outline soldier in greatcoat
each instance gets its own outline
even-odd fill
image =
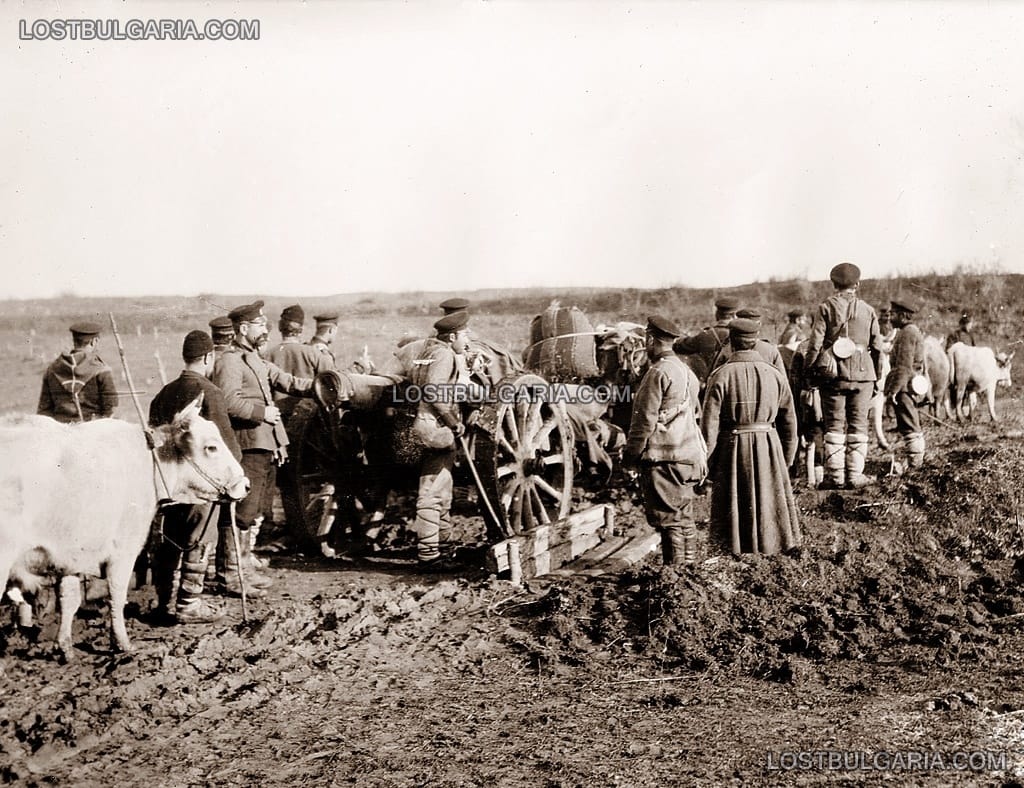
[[[860,268],[850,263],[840,263],[831,269],[830,278],[836,292],[818,307],[805,355],[805,370],[814,374],[818,379],[825,425],[825,474],[821,487],[830,489],[863,487],[875,480],[864,473],[868,449],[868,414],[872,398],[877,393],[881,362],[882,340],[877,316],[873,307],[857,295],[860,279]]]
[[[48,416],[62,423],[72,423],[110,417],[119,402],[111,369],[98,355],[97,350],[101,328],[97,323],[81,322],[70,326],[73,349],[63,353],[49,365],[44,375],[37,410],[37,414]]]
[[[312,378],[295,378],[261,357],[257,349],[267,332],[266,319],[262,311],[263,301],[234,308],[229,314],[235,330],[234,342],[217,360],[212,380],[224,392],[228,411],[242,454],[241,464],[251,484],[250,493],[237,505],[234,526],[244,531],[252,527],[261,512],[265,490],[275,484],[276,468],[287,459],[288,438],[281,420],[281,415],[271,396],[276,391],[302,396],[312,396]],[[239,560],[233,549],[234,538],[226,525],[219,536],[216,579],[227,594],[235,595],[239,593],[234,567]],[[249,538],[240,539],[243,567],[251,564]],[[269,578],[250,571],[247,583],[252,586],[269,585]]]
[[[660,532],[663,560],[666,565],[692,564],[696,557],[696,529],[693,514],[694,488],[707,474],[707,450],[697,423],[699,404],[699,381],[694,373],[673,350],[673,343],[680,335],[673,321],[661,316],[653,316],[648,319],[646,334],[647,352],[651,362],[633,399],[631,422],[623,460],[627,467],[638,466],[646,516],[649,524]]]
[[[923,463],[925,451],[925,440],[920,424],[915,395],[911,388],[911,382],[915,376],[924,374],[924,338],[920,329],[913,321],[917,306],[908,299],[901,298],[891,302],[894,325],[899,329],[890,358],[891,369],[885,383],[885,399],[893,401],[898,431],[902,438],[907,465],[911,467],[918,467]]]
[[[770,555],[791,549],[801,544],[801,532],[787,469],[792,464],[798,445],[795,411],[789,385],[783,374],[766,362],[754,349],[758,336],[758,324],[744,318],[730,322],[730,341],[734,350],[728,361],[712,373],[708,381],[703,405],[702,430],[711,454],[709,460],[709,474],[712,481],[711,528],[714,539],[734,554],[755,553]]]

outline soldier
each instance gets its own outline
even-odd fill
[[[733,297],[723,297],[715,301],[715,324],[705,328],[693,337],[679,339],[675,344],[677,353],[681,352],[680,348],[684,345],[687,347],[687,354],[691,356],[691,365],[703,385],[714,365],[715,361],[728,339],[728,326],[730,321],[735,318],[739,302]]]
[[[817,375],[825,425],[825,475],[821,487],[826,489],[859,488],[875,481],[864,472],[868,449],[868,413],[872,397],[877,393],[881,364],[882,340],[877,316],[873,308],[857,296],[860,278],[860,268],[850,263],[840,263],[830,271],[835,293],[819,306],[805,353],[805,371]]]
[[[230,418],[242,453],[241,464],[251,484],[250,493],[237,506],[234,526],[244,531],[253,525],[260,514],[266,488],[274,486],[277,466],[287,459],[288,438],[283,426],[279,409],[273,403],[272,392],[277,391],[303,396],[312,396],[312,379],[293,377],[260,356],[256,349],[267,334],[266,319],[262,312],[263,300],[235,308],[229,315],[235,330],[234,342],[217,360],[212,381],[224,392]],[[240,594],[235,569],[240,557],[244,566],[251,564],[251,546],[248,538],[240,539],[241,557],[235,554],[231,525],[225,525],[219,536],[217,563],[217,581],[226,594]],[[255,588],[270,585],[270,579],[253,572],[248,580],[253,596],[266,595]]]
[[[315,378],[319,373],[335,369],[335,360],[325,342],[312,340],[308,343],[300,341],[306,314],[300,305],[296,304],[287,307],[282,311],[278,325],[283,341],[269,355],[269,360],[283,371],[296,378]],[[295,476],[294,463],[289,459],[279,467],[277,473],[277,486],[280,491],[288,529],[294,539],[301,534],[303,520]],[[298,438],[291,426],[292,416],[301,398],[279,391],[274,394],[275,404],[279,409],[290,442],[294,443]],[[337,324],[328,322],[325,317],[336,322],[337,315],[326,316],[320,315],[325,332],[321,340],[331,341]],[[254,543],[259,524],[250,531],[250,541]],[[266,503],[263,510],[270,511],[270,504]]]
[[[758,337],[754,349],[766,361],[771,364],[777,369],[788,379],[788,371],[778,346],[763,338]],[[711,370],[715,369],[727,361],[733,351],[730,342],[728,334],[712,364]],[[762,323],[762,312],[755,308],[744,308],[736,312],[737,318],[749,320],[756,324],[760,331]]]
[[[422,568],[441,568],[441,544],[450,538],[450,513],[453,491],[452,471],[455,457],[455,441],[465,433],[458,404],[450,402],[420,400],[412,432],[424,448],[419,470],[419,479],[414,530],[418,538],[417,555]],[[462,365],[458,363],[457,357],[465,354],[469,346],[468,311],[457,311],[443,317],[434,324],[436,339],[426,340],[412,370],[412,383],[424,391],[442,392],[467,382]]]
[[[730,341],[734,350],[728,361],[712,373],[707,384],[701,429],[712,454],[708,462],[712,481],[711,528],[716,541],[735,554],[752,553],[770,555],[799,546],[801,534],[787,469],[792,463],[797,449],[797,428],[792,396],[786,378],[754,350],[758,335],[758,326],[750,320],[738,319],[730,322]]]
[[[111,369],[98,355],[97,350],[101,328],[98,324],[90,322],[80,322],[70,326],[74,348],[62,354],[50,364],[44,375],[37,410],[38,414],[48,416],[62,423],[72,423],[110,417],[119,402]]]
[[[802,324],[805,316],[804,310],[800,308],[795,308],[790,310],[787,314],[788,321],[780,335],[777,344],[781,346],[790,346],[794,347],[806,338],[806,333]]]
[[[954,344],[959,342],[972,347],[976,344],[972,333],[974,325],[973,317],[969,312],[965,311],[961,315],[957,330],[948,335],[945,346],[947,350]]]
[[[156,549],[153,562],[153,580],[157,595],[156,619],[186,624],[215,622],[223,618],[225,612],[201,599],[209,559],[217,540],[217,526],[210,521],[217,514],[212,510],[231,507],[208,503],[200,505],[172,504],[163,508],[163,540]],[[170,423],[178,412],[202,394],[201,415],[216,424],[225,443],[236,459],[242,457],[229,418],[223,393],[207,377],[214,364],[214,345],[210,336],[204,331],[191,331],[184,339],[182,352],[185,368],[177,379],[164,386],[152,401],[149,413],[149,425],[155,427]],[[175,572],[180,576],[175,608],[171,610]]]
[[[235,334],[233,325],[230,318],[226,316],[212,318],[209,322],[210,331],[214,345],[215,359],[215,363],[218,355],[228,348],[232,343]]]
[[[693,514],[694,488],[707,474],[707,450],[697,423],[699,380],[673,350],[673,341],[679,337],[679,331],[673,322],[661,316],[653,316],[648,319],[646,334],[647,353],[651,361],[632,403],[632,415],[624,459],[626,466],[639,465],[646,517],[649,524],[660,532],[664,565],[692,564],[696,558],[696,529]]]
[[[336,358],[331,346],[338,332],[338,322],[339,316],[337,312],[327,312],[314,316],[316,327],[314,335],[309,341],[309,345],[330,358],[331,368],[336,368]]]
[[[898,430],[902,438],[908,467],[918,467],[924,462],[925,440],[920,426],[915,397],[910,385],[914,376],[924,374],[924,341],[922,332],[913,322],[913,316],[918,307],[910,301],[902,298],[892,301],[893,323],[899,329],[890,359],[891,369],[885,383],[885,398],[893,400]]]

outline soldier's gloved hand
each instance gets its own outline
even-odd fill
[[[280,410],[275,406],[269,405],[265,407],[264,420],[267,424],[275,425],[280,422]]]

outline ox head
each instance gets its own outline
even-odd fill
[[[241,466],[224,442],[216,425],[200,415],[203,398],[201,394],[177,414],[170,424],[157,429],[154,439],[159,449],[157,455],[163,477],[169,488],[169,497],[177,503],[199,503],[226,498],[241,500],[248,492],[250,485]]]
[[[1001,352],[995,354],[997,366],[997,376],[996,381],[998,386],[1009,387],[1012,385],[1011,376],[1011,368],[1012,360],[1015,350],[1008,354]]]

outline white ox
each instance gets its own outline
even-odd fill
[[[959,422],[963,419],[963,402],[968,391],[986,395],[989,414],[993,422],[998,420],[994,410],[996,385],[1011,386],[1011,366],[1013,354],[997,353],[988,347],[974,347],[958,342],[951,346],[947,352],[949,363],[949,381],[952,408]]]
[[[216,426],[199,415],[201,396],[176,416],[172,423],[153,431],[157,450],[150,453],[141,427],[111,418],[67,426],[43,416],[14,416],[0,420],[0,590],[10,582],[19,590],[34,592],[46,575],[59,575],[61,605],[58,644],[67,659],[72,657],[72,621],[81,601],[80,575],[105,573],[108,584],[113,645],[124,651],[131,650],[122,613],[134,564],[145,543],[160,498],[193,504],[225,497],[241,499],[248,491],[248,480],[223,441]]]

